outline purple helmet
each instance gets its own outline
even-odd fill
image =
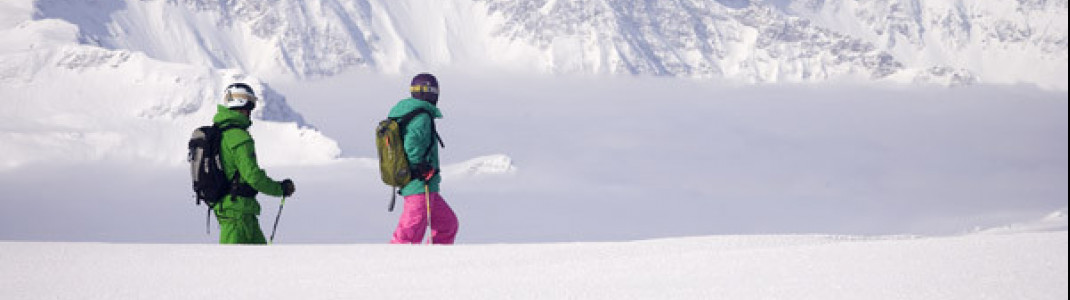
[[[432,104],[437,104],[439,92],[439,86],[436,78],[432,74],[426,73],[421,73],[414,77],[410,85],[410,91],[413,98],[420,99],[431,103]]]

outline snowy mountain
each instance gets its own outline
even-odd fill
[[[928,82],[950,85],[979,83],[1030,83],[1066,90],[1067,56],[1067,2],[998,0],[978,2],[956,0],[916,1],[905,0],[767,1],[728,0],[714,1],[581,0],[516,1],[486,0],[458,1],[293,1],[244,0],[240,1],[91,1],[47,0],[35,2],[35,19],[57,18],[76,25],[81,43],[142,52],[155,59],[221,68],[236,68],[260,77],[288,76],[297,78],[328,76],[355,68],[398,74],[450,66],[483,69],[489,67],[558,74],[633,74],[723,79],[746,82],[817,82],[842,79],[861,80],[885,79],[902,82]]]
[[[219,68],[235,68],[259,76],[315,77],[332,75],[355,68],[397,72],[402,69],[420,68],[451,62],[453,52],[466,54],[485,45],[481,42],[443,43],[444,39],[487,39],[477,30],[461,30],[457,28],[478,15],[471,2],[455,4],[451,1],[278,1],[256,0],[226,1],[201,0],[163,1],[89,1],[45,0],[35,2],[35,18],[44,19],[56,18],[75,24],[79,29],[80,42],[111,49],[123,49],[142,52],[155,59]],[[479,53],[471,53],[473,61]]]
[[[802,0],[783,5],[788,13],[812,20],[814,24],[863,39],[914,67],[932,66],[930,73],[959,69],[969,72],[951,76],[981,82],[1004,83],[1034,83],[1045,87],[1065,90],[1067,79],[1067,0],[969,1],[926,1],[892,0],[867,1],[851,0]],[[980,78],[968,79],[970,73]]]
[[[263,142],[290,146],[267,148],[261,155],[268,164],[324,162],[336,158],[339,152],[337,144],[314,129],[287,104],[285,97],[260,80],[236,69],[224,69],[184,62],[172,62],[151,57],[150,53],[120,48],[103,48],[86,42],[95,38],[91,33],[103,27],[120,28],[107,23],[77,25],[57,19],[39,18],[40,13],[59,10],[86,22],[102,15],[93,12],[115,9],[119,2],[51,2],[11,1],[0,5],[0,16],[4,17],[0,29],[0,98],[4,99],[0,109],[0,142],[5,145],[0,151],[0,169],[9,169],[37,162],[77,162],[116,158],[154,164],[174,165],[185,160],[185,143],[194,128],[209,124],[220,98],[219,91],[229,83],[239,81],[250,83],[264,101],[253,115],[262,125],[252,128]],[[157,34],[150,30],[141,32],[148,35]]]
[[[545,1],[541,3],[506,1],[486,1],[491,12],[504,17],[505,21],[496,31],[497,36],[525,42],[534,48],[542,68],[555,73],[587,72],[619,74],[644,74],[710,78],[726,78],[754,82],[789,82],[820,81],[851,76],[869,79],[880,79],[904,70],[904,64],[870,43],[833,31],[812,25],[807,20],[786,16],[771,6],[760,3],[746,4],[735,7],[712,1]]]
[[[489,10],[505,20],[494,28],[496,35],[525,42],[537,49],[543,68],[556,72],[580,72],[669,75],[677,76],[726,78],[754,82],[812,82],[848,77],[871,79],[895,78],[900,81],[961,85],[979,82],[1000,83],[1035,83],[1049,88],[1066,89],[1067,57],[1067,1],[921,1],[903,0],[857,1],[852,0],[772,1],[725,0],[717,1],[664,1],[608,0],[516,1],[486,0]]]

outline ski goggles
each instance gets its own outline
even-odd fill
[[[228,97],[231,99],[238,100],[240,99],[255,103],[258,99],[255,95],[253,95],[245,93],[232,93],[228,92]]]
[[[414,86],[410,86],[410,92],[415,93],[432,93],[437,94],[439,93],[439,89],[437,87],[426,85],[412,85]]]

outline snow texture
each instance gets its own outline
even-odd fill
[[[5,281],[0,296],[6,299],[189,299],[193,298],[276,299],[372,298],[379,299],[838,299],[1065,299],[1067,295],[1067,234],[1065,230],[1055,232],[970,235],[938,238],[829,236],[825,235],[699,237],[611,243],[518,244],[464,245],[450,247],[378,245],[294,245],[263,247],[231,247],[215,245],[193,245],[0,242],[0,275]]]

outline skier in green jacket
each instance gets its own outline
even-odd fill
[[[246,129],[252,124],[250,115],[258,100],[252,88],[245,83],[234,83],[226,88],[223,103],[218,106],[213,122],[217,127],[232,126],[237,127],[223,132],[221,142],[220,155],[224,171],[228,178],[234,178],[238,182],[221,202],[214,207],[220,227],[220,244],[267,244],[257,218],[261,211],[261,207],[255,196],[259,193],[275,196],[287,197],[293,194],[295,187],[292,180],[275,181],[266,175],[257,163],[253,139]]]

